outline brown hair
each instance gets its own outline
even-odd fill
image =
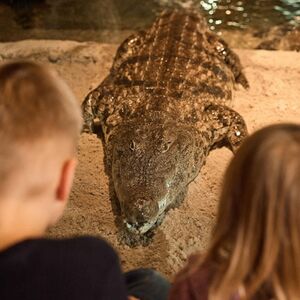
[[[57,141],[57,150],[59,154],[60,148],[69,146],[75,151],[82,124],[80,108],[74,96],[69,88],[54,71],[46,67],[32,62],[18,61],[4,64],[0,66],[0,174],[1,184],[7,179],[8,175],[20,162],[20,149],[26,144],[30,151],[30,147],[38,142],[53,141]],[[63,144],[58,142],[63,140]]]
[[[218,215],[211,245],[204,260],[215,266],[213,271],[214,275],[210,287],[209,299],[218,300],[227,300],[238,294],[238,299],[269,299],[274,298],[279,300],[298,299],[300,295],[300,146],[300,126],[291,124],[278,124],[261,129],[246,139],[232,160],[226,172],[218,210]]]

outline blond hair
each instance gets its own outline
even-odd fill
[[[70,89],[55,72],[48,68],[32,62],[17,61],[4,64],[0,66],[0,180],[1,178],[0,187],[12,175],[16,168],[21,168],[22,164],[21,159],[23,148],[27,147],[28,152],[33,151],[34,145],[56,141],[57,154],[64,147],[70,147],[70,151],[75,151],[82,124],[80,107]]]
[[[226,172],[218,210],[218,215],[211,245],[204,261],[212,263],[214,276],[210,286],[209,299],[216,300],[228,300],[236,296],[240,299],[271,299],[286,300],[299,299],[300,295],[300,145],[300,126],[291,124],[280,124],[267,127],[258,131],[248,138],[240,148],[231,162]]]

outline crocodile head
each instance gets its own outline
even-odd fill
[[[119,126],[110,141],[111,150],[110,159],[111,177],[113,181],[115,191],[120,204],[124,223],[128,231],[137,234],[144,234],[156,225],[163,217],[167,209],[181,199],[180,196],[185,194],[189,182],[195,178],[199,171],[202,164],[202,159],[204,152],[199,143],[198,135],[193,128],[185,126],[178,125],[174,122],[164,123],[137,124],[133,123]]]

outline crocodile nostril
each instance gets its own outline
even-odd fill
[[[127,221],[132,224],[139,224],[139,225],[147,222],[156,217],[159,211],[159,208],[157,204],[152,200],[151,200],[144,198],[139,198],[132,202],[131,201],[131,205],[126,205],[125,209],[125,213]]]

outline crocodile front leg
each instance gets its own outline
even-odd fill
[[[97,88],[90,92],[85,98],[81,106],[82,110],[82,114],[84,122],[82,132],[91,133],[95,133],[94,122],[95,116],[94,112],[94,108],[96,105],[97,99],[99,94],[98,91],[99,87],[97,87]]]
[[[100,85],[88,93],[81,105],[83,118],[84,119],[83,132],[90,133],[98,133],[96,124],[94,119],[97,119],[101,123],[106,108],[114,104],[109,101],[107,101],[112,93],[113,87],[113,79],[111,75],[108,75]]]
[[[248,134],[246,125],[244,119],[235,111],[226,106],[221,105],[209,104],[205,109],[205,114],[207,122],[211,124],[211,128],[212,136],[211,140],[212,144],[211,149],[215,149],[224,146],[230,149],[231,151],[236,152],[239,147]]]

